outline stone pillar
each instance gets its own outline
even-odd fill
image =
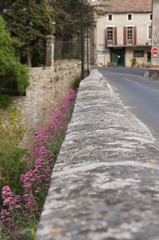
[[[153,0],[152,11],[153,16],[152,25],[152,47],[158,47],[159,49],[159,0]],[[152,56],[151,65],[152,63],[152,68],[159,68],[159,53],[158,55],[153,57],[153,54]]]
[[[55,37],[52,35],[48,35],[46,38],[46,66],[54,66],[54,47]]]
[[[87,76],[89,74],[90,70],[90,33],[88,28],[84,36],[84,57],[85,55],[84,61],[84,65],[85,67],[84,68]]]
[[[94,26],[94,65],[97,65],[97,24],[95,21]]]

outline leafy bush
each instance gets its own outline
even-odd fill
[[[21,184],[19,183],[20,177],[22,173],[26,172],[26,165],[22,160],[23,156],[27,153],[24,149],[20,149],[18,146],[26,130],[26,129],[22,122],[22,117],[21,110],[17,108],[16,104],[13,106],[8,106],[10,107],[6,111],[1,109],[0,112],[0,191],[4,185],[10,185],[14,192],[17,193],[21,192],[22,190]],[[0,197],[0,203],[2,203],[2,199]]]
[[[9,106],[9,108],[5,111],[1,109],[0,110],[0,152],[4,150],[2,149],[6,149],[6,146],[10,146],[10,148],[15,146],[17,147],[22,139],[26,130],[26,129],[22,121],[23,120],[22,117],[21,109],[18,108],[16,104]]]
[[[136,58],[132,58],[131,61],[131,67],[135,67],[133,66],[137,65],[137,61]]]
[[[7,95],[0,95],[0,108],[7,108],[10,104],[10,97]]]
[[[71,49],[64,55],[64,59],[80,59],[80,48],[79,48],[75,45],[71,48],[73,49]]]
[[[81,77],[80,76],[75,78],[74,89],[79,88],[80,83],[81,81]]]
[[[29,76],[27,68],[19,62],[20,61],[16,58],[14,49],[12,46],[11,39],[9,33],[6,32],[5,28],[5,24],[4,20],[0,17],[0,66],[0,77],[1,81],[0,82],[0,92],[2,95],[2,89],[5,88],[9,88],[12,92],[12,90],[16,90],[20,93],[18,94],[24,93],[29,84]]]
[[[26,150],[19,148],[15,147],[11,147],[8,145],[5,150],[3,148],[3,152],[0,152],[0,162],[1,170],[0,175],[1,173],[0,186],[0,191],[2,191],[2,187],[5,185],[7,185],[11,186],[13,192],[17,194],[21,193],[23,189],[20,183],[20,178],[21,174],[27,171],[26,164],[26,163],[22,161],[22,159],[26,152]],[[2,205],[2,199],[0,199],[1,202],[0,202]]]

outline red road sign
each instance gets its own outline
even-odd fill
[[[151,52],[153,56],[157,56],[159,52],[159,51],[158,47],[153,47],[151,50]]]

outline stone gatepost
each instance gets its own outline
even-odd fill
[[[87,76],[89,74],[90,70],[90,32],[88,28],[87,31],[84,36],[84,68]]]
[[[54,51],[55,37],[52,35],[48,35],[46,38],[46,66],[50,66],[48,67],[54,66]]]
[[[152,11],[153,15],[152,28],[152,48],[155,47],[157,47],[159,50],[159,0],[153,0]],[[152,55],[152,58],[151,63],[153,68],[159,68],[159,54],[155,56]]]

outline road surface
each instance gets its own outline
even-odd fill
[[[122,68],[104,68],[97,68],[103,75],[107,80],[113,92],[119,96],[125,107],[139,119],[145,124],[146,124],[149,129],[157,141],[159,141],[159,81],[153,81],[149,79],[144,77],[144,75],[149,69],[144,69]]]

